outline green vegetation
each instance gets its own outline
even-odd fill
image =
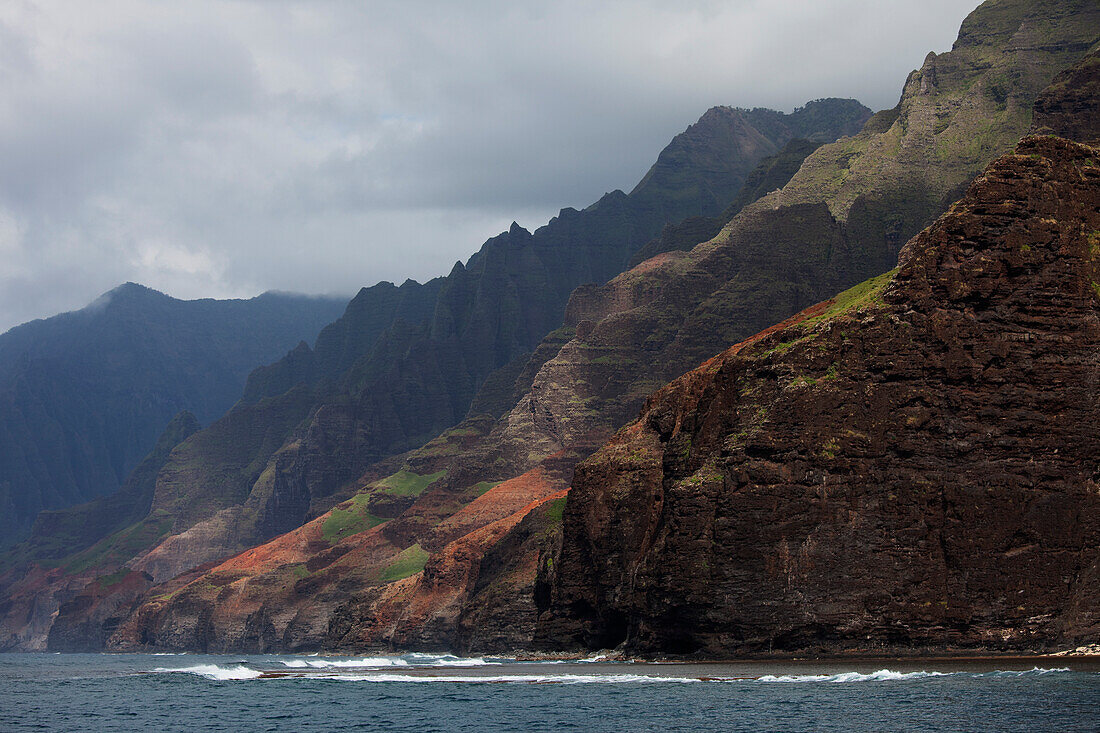
[[[864,281],[835,296],[834,302],[821,314],[805,320],[802,325],[812,325],[859,309],[877,306],[883,303],[882,294],[899,269],[895,268],[883,274]]]
[[[818,384],[834,380],[838,378],[838,366],[834,361],[821,377],[814,378],[803,375],[799,375],[792,379],[788,386],[792,387],[812,387]]]
[[[807,335],[789,341],[783,342],[764,352],[763,356],[770,356],[774,354],[781,354],[797,344],[812,338],[811,336]]]
[[[503,482],[501,481],[482,481],[475,484],[473,488],[477,496],[482,496],[490,490]]]
[[[322,536],[327,542],[335,543],[345,538],[372,528],[387,521],[371,514],[367,509],[368,493],[361,493],[332,510],[329,516],[322,525]]]
[[[563,520],[563,513],[568,497],[562,497],[549,503],[546,508],[546,516],[549,521],[555,524],[561,524]]]
[[[624,365],[638,363],[635,359],[625,357],[608,355],[603,355],[590,360],[593,364],[620,364]]]
[[[430,485],[446,475],[447,471],[443,470],[423,476],[404,469],[394,474],[376,482],[372,485],[387,494],[395,496],[418,496]]]
[[[700,486],[709,483],[720,482],[724,478],[721,472],[713,466],[705,466],[683,480],[683,483],[693,487]]]
[[[98,578],[96,581],[101,589],[107,589],[121,582],[131,571],[128,567],[124,567],[112,573]]]
[[[1096,257],[1100,252],[1100,231],[1091,231],[1086,236],[1089,248],[1090,255]]]
[[[90,568],[124,562],[168,535],[174,522],[159,512],[155,512],[147,518],[105,538],[91,547],[68,558],[61,568],[71,573],[80,573]]]
[[[411,576],[423,570],[429,557],[429,553],[423,550],[419,544],[414,544],[401,552],[393,562],[382,571],[379,579],[383,582],[391,582]]]
[[[835,458],[840,447],[838,442],[834,437],[824,443],[821,450],[822,457],[830,460]]]
[[[417,450],[417,455],[439,457],[453,455],[461,452],[468,440],[482,434],[482,432],[472,427],[456,427],[445,431]]]
[[[296,579],[303,579],[311,575],[310,571],[302,563],[299,563],[288,566],[290,572]]]

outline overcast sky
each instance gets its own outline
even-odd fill
[[[137,281],[178,297],[249,297],[267,289],[352,294],[363,285],[443,274],[514,220],[533,230],[564,206],[584,207],[609,190],[633,187],[669,140],[713,105],[764,106],[789,111],[813,97],[854,97],[876,110],[894,106],[906,75],[931,51],[947,51],[975,0],[761,0],[421,2],[157,1],[4,2],[0,5],[0,332],[20,322],[79,307],[123,281]]]

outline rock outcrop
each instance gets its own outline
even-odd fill
[[[622,645],[633,652],[718,655],[787,652],[857,652],[972,649],[1036,651],[1097,641],[1100,628],[1100,283],[1100,150],[1057,138],[1031,137],[990,166],[950,212],[904,247],[897,270],[869,281],[723,353],[651,396],[638,420],[578,468],[565,511],[563,544],[549,607],[539,622],[540,640],[547,645],[595,648]]]
[[[1055,134],[1064,138],[1081,142],[1096,141],[1098,122],[1100,115],[1100,49],[1095,49],[1079,63],[1059,74],[1048,88],[1044,90],[1035,103],[1032,131],[1037,134]]]

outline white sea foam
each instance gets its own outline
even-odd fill
[[[1042,675],[1054,673],[1062,673],[1071,671],[1069,667],[1051,668],[1044,668],[1034,667],[1029,670],[998,670],[993,674],[997,676],[1012,676],[1035,675]]]
[[[260,677],[262,673],[242,665],[227,667],[208,664],[182,668],[157,668],[152,671],[159,673],[186,673],[200,676],[213,680],[241,680],[254,679]]]
[[[451,655],[438,655],[414,653],[403,656],[411,665],[424,666],[465,667],[476,667],[501,664],[503,662],[481,658],[464,658]]]
[[[410,674],[381,673],[360,675],[343,674],[320,677],[316,679],[356,682],[386,682],[390,683],[405,682],[422,683],[443,682],[447,683],[544,684],[579,684],[594,683],[611,684],[634,683],[681,683],[700,682],[698,678],[671,677],[628,674],[598,675],[564,674],[479,676],[475,675],[442,675],[434,676]]]
[[[476,667],[501,664],[501,662],[476,658],[466,659],[445,655],[406,655],[402,657],[368,657],[352,659],[298,659],[280,660],[285,667],[304,671],[289,675],[311,679],[356,682],[395,683],[427,683],[436,682],[459,683],[530,684],[588,684],[687,683],[692,682],[833,683],[908,681],[957,675],[970,675],[976,677],[1014,677],[1069,672],[1071,668],[1033,668],[1029,670],[1001,670],[990,672],[948,672],[926,671],[902,672],[886,669],[865,673],[851,671],[832,674],[807,674],[765,675],[758,677],[683,677],[624,673],[610,674],[578,674],[574,673],[546,674],[432,674],[427,670],[433,667]],[[219,681],[256,679],[265,674],[242,663],[232,665],[205,664],[179,668],[155,668],[155,673],[185,673]]]
[[[383,668],[392,667],[475,667],[502,664],[498,661],[492,661],[481,658],[462,658],[452,655],[415,653],[397,657],[371,657],[344,659],[297,659],[279,660],[285,667],[299,669]]]
[[[820,682],[839,683],[885,681],[912,680],[933,677],[948,676],[955,673],[921,671],[904,673],[886,669],[882,669],[871,673],[845,672],[828,675],[823,674],[815,675],[811,674],[797,675],[764,675],[755,680],[759,682]]]
[[[312,659],[304,660],[300,659],[280,660],[283,665],[290,668],[308,668],[319,669],[342,668],[370,668],[401,667],[408,666],[408,662],[400,658],[392,657],[370,657],[366,658],[330,660],[326,659]]]

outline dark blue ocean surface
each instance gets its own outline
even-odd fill
[[[364,658],[269,656],[0,654],[0,728],[4,731],[342,731],[361,730],[416,731],[1100,731],[1100,662],[1080,659],[1035,660],[848,662],[754,662],[715,664],[637,664],[600,662],[534,663],[428,655]]]

